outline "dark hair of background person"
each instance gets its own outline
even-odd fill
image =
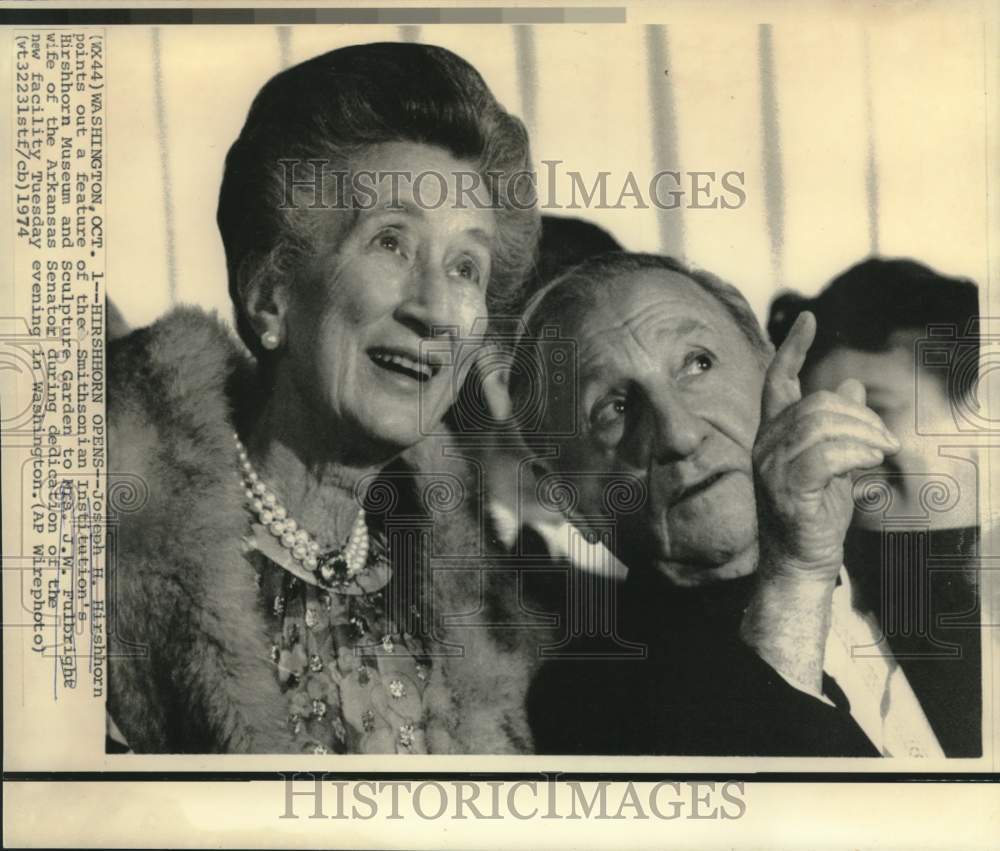
[[[569,269],[594,256],[623,250],[621,244],[605,229],[582,218],[541,215],[541,234],[536,259],[523,288],[522,295],[526,301],[551,280]],[[483,386],[485,366],[477,367],[467,377],[446,420],[447,424],[457,433],[483,432],[510,425],[493,419],[487,394]],[[495,325],[504,325],[507,332],[506,338],[500,338],[500,345],[509,351],[520,317],[512,315],[503,320],[495,316]],[[506,374],[505,362],[501,359],[493,365]],[[521,304],[514,313],[520,314]]]
[[[581,218],[542,215],[541,235],[536,263],[525,286],[525,297],[529,298],[543,286],[559,275],[589,258],[607,253],[624,251],[623,246],[604,228]]]
[[[962,370],[940,370],[941,378],[950,377],[946,382],[949,395],[955,401],[965,398],[977,384],[979,338],[976,320],[979,314],[978,286],[968,279],[946,276],[912,259],[869,258],[851,267],[833,279],[819,295],[811,299],[794,292],[781,293],[772,303],[766,329],[774,346],[780,346],[798,315],[805,309],[813,312],[817,320],[817,335],[805,362],[806,371],[834,348],[841,347],[871,352],[886,350],[894,333],[900,331],[926,333],[929,325],[951,326],[954,330],[952,349],[962,346],[973,355],[962,359]],[[937,349],[950,341],[947,337],[935,335],[934,344]]]
[[[458,159],[472,161],[480,174],[522,175],[532,168],[528,137],[524,124],[499,104],[472,65],[442,47],[407,43],[374,43],[337,49],[280,72],[264,85],[253,101],[241,132],[227,154],[216,217],[225,248],[230,294],[236,308],[237,329],[247,346],[260,358],[265,355],[243,311],[241,296],[250,282],[262,275],[292,280],[302,261],[310,256],[320,217],[309,217],[310,209],[286,209],[283,161],[322,160],[324,173],[349,171],[352,159],[372,146],[392,142],[407,142],[441,147]],[[498,230],[487,297],[490,314],[517,306],[520,288],[533,264],[540,222],[533,185],[521,179],[514,190],[494,179],[484,181],[493,194]]]

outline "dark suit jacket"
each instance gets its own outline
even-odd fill
[[[845,563],[855,585],[860,602],[879,618],[887,643],[901,666],[946,756],[969,758],[982,756],[982,614],[978,588],[980,535],[978,527],[923,530],[914,524],[913,528],[891,526],[882,531],[850,530],[845,545]]]
[[[529,691],[528,714],[538,752],[560,754],[828,756],[879,756],[852,718],[845,698],[831,679],[824,686],[833,706],[793,688],[738,638],[739,624],[755,580],[751,577],[701,589],[680,589],[659,578],[637,576],[634,570],[623,586],[609,593],[598,590],[601,580],[583,581],[562,596],[568,607],[560,614],[577,629],[541,668]],[[590,620],[590,636],[582,634],[588,618],[580,610],[599,611],[618,613],[601,625],[600,618]],[[544,591],[551,601],[560,583],[554,580]],[[563,576],[571,576],[564,563]]]

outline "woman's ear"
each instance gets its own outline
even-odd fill
[[[286,331],[289,289],[288,284],[279,276],[265,273],[256,275],[247,285],[243,301],[246,314],[250,323],[265,349],[276,349],[287,339]]]

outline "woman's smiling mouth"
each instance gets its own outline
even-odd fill
[[[432,363],[424,357],[403,350],[383,348],[377,348],[368,351],[368,356],[376,366],[386,371],[391,372],[409,379],[423,383],[432,379],[440,370],[440,364]]]

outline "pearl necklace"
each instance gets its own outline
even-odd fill
[[[259,477],[248,457],[247,452],[238,435],[234,434],[243,485],[248,507],[295,560],[314,573],[317,579],[324,585],[342,583],[355,577],[366,568],[368,560],[369,540],[364,508],[359,510],[346,545],[342,550],[332,549],[322,553],[318,541],[288,515],[286,508],[279,503],[276,496]]]

